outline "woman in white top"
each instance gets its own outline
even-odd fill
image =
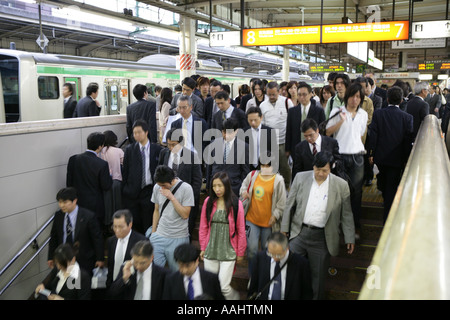
[[[298,106],[299,102],[300,104],[298,97],[298,85],[296,81],[290,81],[287,85],[287,93],[289,100],[290,98],[294,106]]]
[[[252,88],[253,98],[251,99],[247,102],[245,110],[247,110],[251,107],[259,107],[262,102],[268,99],[265,88],[264,83],[260,80],[258,79],[253,82]]]
[[[339,150],[342,156],[343,164],[351,182],[352,199],[351,199],[357,237],[359,236],[361,208],[362,188],[364,176],[364,160],[365,148],[362,139],[366,131],[368,118],[367,112],[362,109],[361,105],[364,100],[364,90],[360,84],[356,83],[351,85],[347,88],[344,100],[345,106],[340,108],[335,108],[331,111],[329,121],[326,127],[326,134],[329,136],[333,135],[339,144]]]
[[[166,130],[167,122],[169,117],[169,113],[171,105],[172,97],[173,94],[171,89],[167,87],[166,87],[162,89],[160,96],[160,110],[157,110],[160,112],[159,117],[159,140],[162,145],[163,136]]]
[[[121,193],[122,169],[124,155],[124,151],[120,148],[116,147],[117,143],[117,135],[111,130],[104,131],[105,139],[104,147],[100,153],[100,158],[108,162],[111,176],[113,180],[113,184],[111,189],[104,193],[105,209],[105,226],[113,223],[111,218],[114,212],[122,208]]]
[[[35,294],[38,298],[52,300],[90,300],[91,296],[91,276],[84,270],[82,270],[76,260],[74,251],[70,244],[62,244],[56,248],[54,255],[54,261],[56,266],[49,275],[49,280],[45,286],[42,282],[35,290]]]

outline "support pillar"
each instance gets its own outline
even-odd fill
[[[181,81],[186,77],[190,77],[191,75],[195,74],[196,70],[195,63],[197,55],[196,39],[195,37],[196,31],[196,27],[195,20],[185,17],[180,16],[180,35],[179,44],[180,52],[179,59],[180,81]]]
[[[283,62],[282,77],[282,81],[289,81],[290,66],[289,61],[289,49],[285,47],[283,47]]]

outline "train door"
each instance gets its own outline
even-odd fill
[[[0,74],[1,78],[2,90],[3,103],[4,109],[3,109],[5,121],[3,121],[7,123],[20,121],[19,94],[19,60],[14,57],[4,55],[0,55]]]
[[[73,91],[73,95],[78,102],[82,97],[81,86],[81,78],[65,77],[64,78],[64,83],[71,83],[73,87],[74,93]]]
[[[3,92],[2,80],[1,75],[1,70],[0,72],[0,123],[4,123],[6,122],[5,113],[4,105]]]
[[[121,109],[125,112],[126,108],[129,103],[129,79],[105,79],[104,87],[105,105],[105,115],[112,115],[121,113]]]

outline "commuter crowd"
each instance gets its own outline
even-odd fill
[[[144,84],[135,85],[133,91],[136,101],[128,106],[126,128],[128,143],[125,149],[119,148],[116,134],[111,131],[91,133],[87,138],[87,151],[68,158],[66,186],[55,195],[60,209],[55,213],[49,246],[48,265],[52,270],[46,282],[36,287],[36,298],[53,299],[190,300],[196,299],[231,300],[243,299],[231,284],[236,267],[248,261],[249,286],[246,299],[292,300],[325,299],[325,285],[331,256],[337,256],[342,238],[348,254],[352,254],[361,235],[362,187],[373,183],[375,165],[377,187],[382,193],[386,220],[421,122],[429,113],[441,118],[444,133],[450,117],[450,95],[425,82],[411,84],[399,80],[387,89],[378,88],[373,73],[352,80],[345,74],[329,74],[328,85],[313,89],[308,83],[292,81],[279,83],[256,78],[239,87],[239,95],[232,99],[229,87],[217,80],[198,76],[186,77],[175,89],[155,87],[156,97],[152,97]],[[99,115],[100,105],[96,99],[99,88],[95,82],[89,85],[85,97],[76,103],[72,96],[73,88],[68,82],[63,89],[65,100],[64,117]]]

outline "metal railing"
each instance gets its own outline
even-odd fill
[[[37,244],[37,239],[42,232],[53,222],[54,216],[52,215],[46,222],[20,250],[6,265],[0,272],[0,279],[4,275],[9,268],[18,260],[23,253],[31,247],[37,251],[33,255],[18,271],[8,282],[0,291],[0,296],[5,292],[27,267],[40,253],[43,249],[49,243],[50,237],[48,238],[40,245]]]
[[[450,263],[450,164],[444,140],[438,119],[433,115],[429,115],[423,121],[385,225],[358,299],[365,300],[450,300],[450,277],[448,273],[448,267]]]

